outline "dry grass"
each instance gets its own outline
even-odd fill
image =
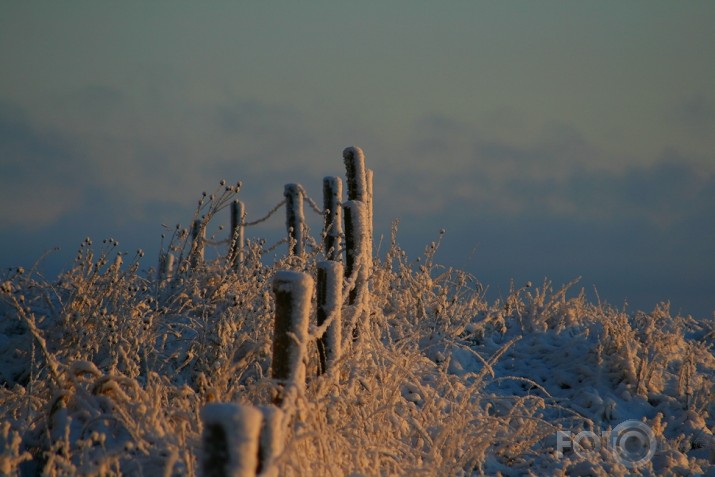
[[[626,472],[607,452],[592,456],[588,462],[573,454],[560,459],[554,456],[553,437],[557,429],[582,430],[594,425],[594,419],[558,396],[566,384],[523,374],[530,366],[512,361],[530,357],[528,350],[546,346],[540,337],[585,345],[584,359],[598,368],[590,379],[599,386],[607,385],[613,404],[602,404],[604,420],[623,407],[626,397],[657,413],[661,404],[683,408],[675,437],[662,422],[662,413],[650,420],[660,440],[661,471],[685,464],[701,471],[708,462],[703,446],[712,443],[713,388],[712,325],[672,316],[666,305],[633,316],[604,304],[589,304],[581,292],[569,298],[569,285],[555,292],[547,281],[541,288],[526,287],[513,290],[505,302],[487,303],[481,285],[466,272],[441,268],[433,262],[438,243],[430,244],[419,261],[409,261],[394,237],[384,260],[376,260],[370,280],[369,325],[361,328],[361,339],[353,343],[347,330],[344,354],[329,373],[317,377],[318,356],[314,342],[309,347],[306,393],[298,397],[282,454],[276,460],[281,475],[462,475],[502,472],[506,474],[578,472]],[[89,239],[82,244],[73,267],[53,282],[32,273],[12,271],[2,278],[0,316],[3,343],[0,397],[0,474],[85,475],[196,475],[200,441],[200,408],[212,401],[270,404],[274,384],[269,378],[273,310],[272,275],[279,269],[298,269],[314,276],[318,251],[312,250],[304,261],[281,259],[266,266],[260,242],[248,243],[244,266],[235,272],[221,258],[192,270],[186,265],[194,248],[179,228],[167,249],[179,255],[178,270],[171,282],[140,271],[141,251],[128,263],[112,260],[118,244],[106,240],[97,252]],[[208,207],[212,214],[231,197],[221,195]],[[343,305],[346,324],[356,310]]]

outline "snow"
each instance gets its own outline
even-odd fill
[[[175,257],[172,253],[167,252],[161,253],[159,263],[158,273],[159,275],[159,280],[165,280],[167,283],[170,282],[173,277],[174,265],[175,261]],[[117,258],[122,258],[119,254]]]
[[[374,217],[373,205],[374,201],[373,192],[374,172],[370,169],[366,169],[366,192],[365,196],[367,220],[367,225],[368,229],[367,231],[366,254],[367,257],[372,257],[373,253],[373,239],[374,231],[373,229]]]
[[[260,436],[260,459],[263,464],[263,468],[261,472],[261,477],[268,477],[274,475],[278,475],[278,468],[275,463],[276,459],[280,456],[284,449],[286,438],[286,416],[280,408],[272,405],[260,407],[263,417],[263,426]]]
[[[331,260],[318,262],[317,267],[318,271],[324,271],[326,275],[325,304],[326,310],[338,310],[342,304],[342,286],[343,266],[341,262],[331,261]]]
[[[302,185],[292,183],[285,185],[284,192],[287,201],[286,208],[286,226],[295,242],[293,249],[294,255],[302,255],[304,239],[304,212],[303,199],[304,195]]]
[[[341,205],[342,197],[342,181],[339,177],[327,176],[323,178],[323,184],[325,220],[326,227],[325,231],[326,237],[326,248],[325,252],[326,256],[329,260],[334,260],[338,255],[339,243],[339,239],[342,233],[342,209]]]
[[[344,269],[341,262],[331,261],[322,261],[317,264],[318,276],[324,275],[323,290],[318,290],[318,303],[323,308],[318,310],[317,328],[311,334],[314,338],[323,339],[326,350],[326,366],[331,367],[341,354],[342,330],[342,323],[341,308],[343,301],[342,289]]]
[[[347,246],[347,254],[350,254],[347,260],[348,266],[348,274],[359,268],[358,275],[359,273],[358,282],[365,283],[366,279],[370,272],[371,264],[371,258],[369,244],[370,241],[367,208],[365,202],[349,200],[342,205],[345,211],[345,220],[350,222],[345,225],[346,233],[350,236],[346,238]]]
[[[347,172],[347,177],[348,199],[366,202],[368,201],[368,191],[367,176],[365,164],[365,157],[361,148],[353,146],[344,149],[343,154],[344,161]]]
[[[302,392],[305,382],[306,373],[304,358],[306,351],[309,337],[308,332],[309,318],[313,293],[313,279],[310,275],[301,272],[282,270],[275,274],[273,282],[273,290],[276,295],[277,309],[274,342],[274,358],[277,351],[286,352],[287,363],[281,363],[279,379],[286,379],[286,387],[295,387],[298,392]],[[279,323],[279,317],[285,314],[288,319],[288,323]],[[279,332],[288,334],[279,341],[277,336]],[[274,372],[279,370],[275,362],[273,368]],[[287,346],[287,350],[278,349],[283,346]],[[283,305],[287,309],[281,309]]]
[[[536,475],[589,472],[598,475],[713,473],[715,363],[713,321],[672,315],[664,303],[647,312],[629,312],[587,302],[582,294],[544,284],[516,289],[505,300],[487,304],[470,276],[423,260],[417,268],[394,244],[385,260],[376,260],[369,278],[371,319],[360,342],[349,344],[332,364],[335,371],[318,376],[315,340],[340,321],[331,313],[323,326],[308,331],[315,299],[313,279],[319,268],[341,278],[340,262],[315,262],[304,271],[282,269],[286,262],[266,266],[248,254],[243,272],[225,272],[221,264],[208,262],[203,270],[146,286],[148,278],[81,265],[52,283],[26,276],[3,276],[0,328],[1,469],[32,474],[45,466],[48,475],[91,474],[117,469],[126,474],[196,473],[201,457],[201,420],[224,427],[233,451],[251,466],[257,455],[253,441],[260,434],[265,475],[400,474],[410,473]],[[278,293],[292,292],[290,342],[298,358],[290,372],[293,391],[282,409],[270,404],[274,383],[269,376],[275,301],[269,285]],[[652,459],[635,469],[615,453],[607,438],[598,452],[575,451],[572,439],[559,455],[557,436],[607,436],[621,430],[636,432],[632,419],[652,429],[656,447]],[[333,280],[326,290],[326,307],[349,313],[343,280]],[[351,327],[347,323],[335,329],[335,342]],[[40,461],[38,450],[52,458]]]
[[[259,438],[263,416],[260,410],[251,406],[241,405],[230,403],[212,403],[203,407],[201,411],[201,417],[204,427],[202,445],[202,465],[203,475],[214,475],[218,472],[226,472],[218,474],[233,477],[246,477],[255,476],[255,471],[258,465],[258,456]],[[228,456],[224,464],[224,456]]]

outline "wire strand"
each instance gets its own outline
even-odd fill
[[[305,190],[302,185],[299,185],[299,189],[303,195],[304,201],[308,203],[313,210],[315,212],[320,215],[324,215],[324,210],[311,198],[310,198]]]
[[[267,215],[260,219],[250,222],[246,222],[242,224],[240,224],[246,227],[251,226],[253,226],[259,224],[266,221],[284,205],[285,205],[286,201],[285,199],[278,204],[270,211],[269,211]]]

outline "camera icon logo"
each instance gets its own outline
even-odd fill
[[[650,427],[640,421],[631,419],[622,422],[611,431],[603,431],[600,435],[590,431],[583,431],[573,436],[570,431],[557,431],[557,456],[562,458],[564,449],[571,448],[578,456],[588,459],[590,455],[601,450],[604,443],[618,462],[630,469],[634,469],[643,465],[650,461],[656,452],[657,442],[654,434]]]
[[[630,469],[636,468],[650,461],[655,453],[657,445],[654,433],[649,426],[642,422],[637,420],[627,420],[615,427],[611,433],[610,439],[611,443],[611,450],[618,461],[625,466]]]

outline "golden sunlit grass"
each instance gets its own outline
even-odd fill
[[[659,305],[653,312],[629,314],[605,304],[590,304],[582,293],[568,294],[573,283],[555,291],[550,283],[514,289],[504,301],[486,302],[481,284],[465,272],[443,268],[433,261],[439,243],[429,244],[420,260],[410,260],[398,246],[395,231],[384,259],[376,259],[370,278],[369,323],[327,374],[317,376],[318,354],[314,340],[309,345],[307,390],[297,398],[294,418],[285,436],[285,448],[276,461],[281,475],[443,475],[557,473],[578,469],[624,475],[629,471],[609,453],[555,455],[555,431],[606,428],[632,416],[644,416],[658,437],[659,453],[642,471],[667,471],[686,465],[697,472],[711,464],[713,393],[713,325],[670,314],[667,305]],[[2,364],[0,395],[0,470],[3,474],[84,475],[196,475],[200,453],[200,409],[209,402],[270,403],[274,384],[270,377],[274,298],[269,285],[277,270],[296,269],[315,276],[319,252],[312,248],[301,262],[284,257],[267,266],[260,241],[248,241],[243,265],[237,271],[221,257],[193,269],[188,264],[192,245],[180,228],[168,247],[180,256],[176,275],[170,281],[140,271],[141,251],[131,260],[116,260],[117,241],[104,241],[97,250],[89,238],[82,244],[72,268],[52,282],[24,270],[6,273],[1,286]],[[208,199],[211,212],[228,198]],[[343,304],[347,324],[356,310]]]

